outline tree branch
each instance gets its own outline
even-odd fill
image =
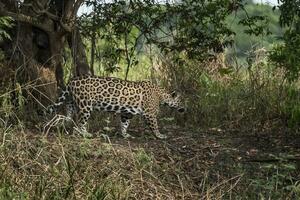
[[[42,29],[43,31],[48,32],[48,33],[53,31],[51,27],[49,24],[40,22],[40,21],[30,16],[19,13],[15,13],[7,11],[2,7],[0,7],[0,16],[7,16],[11,17],[16,20],[21,22],[28,23],[37,27],[38,28]]]
[[[64,14],[62,19],[60,22],[61,26],[68,32],[72,32],[75,26],[75,21],[77,12],[79,8],[84,1],[85,0],[67,0],[69,1],[65,1]]]
[[[75,0],[68,0],[64,2],[66,3],[65,4],[63,14],[63,21],[68,22],[70,22],[72,17],[73,11],[72,13],[73,9],[73,5]]]
[[[85,0],[77,0],[74,5],[73,14],[74,15],[76,16],[77,13],[79,8],[84,1]]]
[[[40,3],[40,2],[36,1],[38,2],[36,2],[39,8],[39,10],[38,10],[31,4],[27,5],[30,6],[34,11],[34,12],[38,14],[39,15],[45,15],[51,19],[51,20],[59,22],[59,23],[63,29],[67,32],[71,33],[72,31],[72,27],[64,23],[63,23],[62,19],[58,16],[48,11],[48,8],[43,8],[43,7]]]

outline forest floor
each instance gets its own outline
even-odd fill
[[[293,199],[300,198],[300,134],[287,134],[285,129],[261,130],[222,130],[217,128],[203,129],[192,129],[173,126],[165,126],[161,128],[163,133],[168,135],[168,139],[164,140],[157,139],[148,132],[140,134],[145,131],[131,128],[130,133],[136,138],[124,139],[119,134],[113,134],[106,138],[100,135],[87,139],[80,136],[55,133],[44,135],[37,131],[27,130],[9,130],[1,131],[0,162],[0,199],[143,199],[283,199]]]

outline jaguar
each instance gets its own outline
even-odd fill
[[[118,78],[90,76],[84,76],[72,78],[67,85],[62,91],[60,96],[54,104],[48,107],[48,111],[52,113],[56,112],[61,105],[65,104],[67,108],[67,114],[70,118],[75,114],[77,115],[78,121],[79,132],[84,135],[88,133],[86,127],[92,111],[105,111],[119,113],[121,116],[121,133],[124,138],[132,137],[127,131],[130,121],[134,115],[141,115],[157,138],[165,139],[166,135],[160,133],[158,127],[157,116],[159,112],[159,108],[161,104],[167,105],[172,108],[176,108],[180,113],[185,111],[180,95],[175,92],[169,93],[164,89],[148,81],[142,81],[136,82],[123,80]]]

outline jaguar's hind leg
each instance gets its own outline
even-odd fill
[[[134,137],[127,133],[127,129],[130,123],[130,119],[132,118],[132,115],[128,114],[121,114],[121,133],[124,138],[134,138]]]

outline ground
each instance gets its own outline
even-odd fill
[[[168,135],[168,139],[164,140],[157,139],[143,129],[131,128],[130,132],[135,138],[126,140],[117,134],[109,133],[109,138],[103,137],[99,134],[95,134],[93,138],[83,138],[74,134],[69,135],[55,131],[47,134],[42,134],[38,131],[22,130],[18,133],[14,130],[8,130],[1,133],[2,142],[0,154],[0,199],[34,199],[159,199],[293,199],[300,198],[299,174],[300,162],[300,136],[286,133],[278,128],[276,135],[273,130],[259,132],[255,130],[224,130],[216,128],[199,129],[193,128],[184,128],[172,125],[162,127],[162,132]]]

